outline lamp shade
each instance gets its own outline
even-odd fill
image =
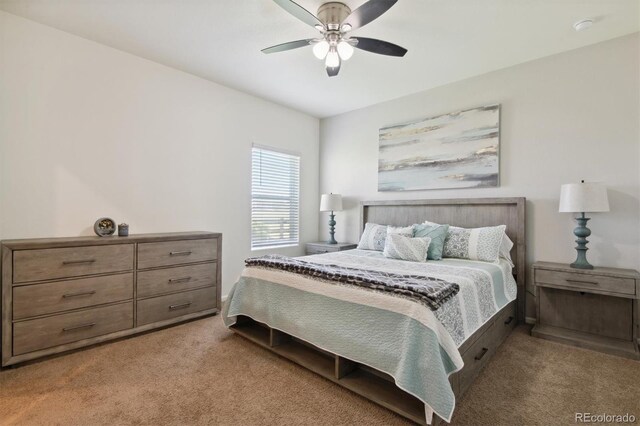
[[[339,194],[334,194],[322,194],[321,199],[320,207],[320,211],[342,211],[342,196]]]
[[[571,184],[565,184],[561,186],[561,190],[559,208],[559,212],[609,212],[609,206],[606,186],[601,183],[575,183]]]

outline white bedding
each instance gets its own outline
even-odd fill
[[[439,261],[413,262],[386,258],[380,251],[362,250],[352,250],[305,256],[304,260],[316,263],[329,264],[383,271],[392,273],[430,276],[456,283],[460,286],[460,291],[439,309],[433,313],[448,332],[458,347],[505,305],[516,299],[517,286],[512,274],[512,265],[502,257],[496,263],[446,258]]]

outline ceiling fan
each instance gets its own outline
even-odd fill
[[[407,50],[397,45],[381,40],[362,37],[351,37],[348,32],[360,28],[378,18],[393,6],[398,0],[370,0],[353,11],[346,5],[340,2],[328,2],[321,5],[317,12],[317,17],[292,0],[273,0],[280,6],[292,15],[317,29],[321,34],[320,38],[298,40],[269,47],[261,50],[266,54],[275,53],[308,46],[313,46],[313,53],[319,59],[324,59],[327,73],[331,77],[338,75],[342,62],[347,60],[354,54],[354,47],[363,50],[384,55],[402,57],[406,54]]]

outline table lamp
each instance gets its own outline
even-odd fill
[[[559,208],[559,212],[580,213],[580,216],[576,218],[578,225],[574,230],[574,235],[577,237],[576,242],[577,258],[575,262],[569,265],[573,268],[582,269],[593,269],[593,265],[589,264],[586,258],[587,244],[588,242],[587,237],[591,235],[591,231],[586,225],[590,219],[585,216],[585,212],[609,212],[609,206],[606,187],[601,183],[585,183],[583,179],[582,183],[565,184],[561,186],[561,190]]]
[[[335,226],[336,224],[334,211],[342,211],[342,198],[340,194],[335,194],[331,193],[329,194],[322,194],[321,198],[320,207],[320,212],[330,211],[330,219],[329,223],[330,231],[330,240],[327,242],[330,244],[338,244],[334,237],[335,231]]]

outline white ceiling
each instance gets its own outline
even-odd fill
[[[261,48],[288,41],[315,37],[318,32],[287,13],[270,0],[0,0],[0,9],[282,104],[318,117],[325,117],[374,104],[498,69],[635,32],[640,30],[640,0],[401,0],[382,17],[352,34],[390,41],[409,49],[405,58],[385,57],[358,50],[352,58],[344,64],[338,77],[328,78],[321,61],[314,58],[310,47],[269,55],[260,52]],[[582,18],[593,18],[597,22],[591,29],[577,34],[571,25]],[[323,0],[298,0],[300,4],[314,13]],[[353,9],[365,0],[342,0]]]

